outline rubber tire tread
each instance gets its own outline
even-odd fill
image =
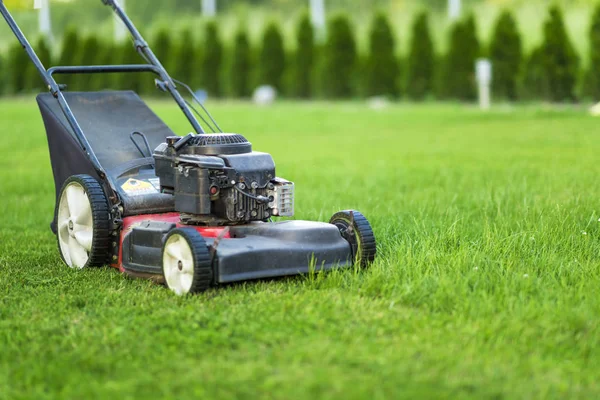
[[[330,223],[335,225],[336,222],[343,222],[346,227],[348,227],[352,220],[352,213],[354,216],[354,222],[353,226],[355,233],[359,238],[361,259],[358,261],[362,267],[367,267],[375,260],[377,251],[376,244],[376,239],[371,226],[366,217],[358,211],[352,210],[345,210],[337,213],[331,218]],[[358,252],[359,248],[358,249],[359,244],[350,242],[355,256]]]
[[[82,186],[90,202],[92,211],[93,225],[93,234],[92,249],[89,255],[88,263],[82,268],[99,267],[106,266],[109,262],[111,237],[110,239],[110,210],[109,203],[103,188],[99,182],[91,176],[87,175],[75,175],[67,179],[63,185],[59,198],[59,203],[63,195],[64,191],[69,184],[76,182]],[[57,233],[57,242],[62,260],[66,263],[60,247],[58,232]],[[55,220],[58,220],[58,203],[55,212]]]
[[[192,284],[189,294],[197,294],[206,291],[212,286],[214,276],[212,264],[212,258],[205,240],[197,230],[193,228],[179,228],[171,231],[164,240],[165,245],[172,235],[178,234],[186,240],[191,249],[194,260],[194,275]],[[165,249],[163,245],[163,259]],[[168,286],[166,278],[164,283]],[[163,273],[164,275],[164,266]]]

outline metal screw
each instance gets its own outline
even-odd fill
[[[253,182],[252,181],[251,186],[253,189],[257,189],[259,185],[258,184],[257,182]]]
[[[240,182],[238,186],[241,190],[243,190],[247,187],[246,186],[245,184]]]

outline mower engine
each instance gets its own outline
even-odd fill
[[[294,184],[275,176],[275,164],[271,155],[266,153],[253,152],[251,144],[240,134],[227,134],[195,135],[191,134],[183,138],[177,136],[169,138],[154,151],[156,174],[160,180],[161,192],[171,194],[175,197],[175,210],[180,213],[182,222],[193,225],[232,225],[243,224],[253,221],[266,221],[273,216],[287,217],[294,215]]]

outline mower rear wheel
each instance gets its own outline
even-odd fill
[[[361,267],[366,267],[374,261],[376,254],[376,241],[375,236],[370,224],[364,215],[358,211],[350,210],[337,212],[331,219],[329,223],[336,226],[340,231],[342,237],[350,243],[352,250],[354,259]]]
[[[211,286],[213,279],[212,259],[207,245],[204,239],[199,232],[192,228],[182,228],[171,231],[167,236],[163,248],[163,273],[167,287],[179,296],[190,294],[200,293],[206,290]]]
[[[57,236],[60,253],[63,260],[69,267],[76,269],[104,266],[108,261],[110,238],[110,219],[109,204],[103,189],[99,182],[94,178],[88,175],[77,175],[69,178],[64,184],[59,197],[59,201],[56,210]]]

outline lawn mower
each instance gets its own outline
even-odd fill
[[[46,69],[1,0],[0,11],[47,85],[49,92],[38,96],[37,100],[46,130],[56,190],[55,214],[51,224],[63,262],[70,267],[78,269],[111,265],[127,275],[156,280],[180,295],[200,292],[218,284],[293,275],[354,265],[367,266],[376,257],[376,241],[368,220],[358,211],[337,212],[328,223],[272,219],[294,216],[294,183],[277,176],[274,161],[270,154],[253,151],[252,144],[242,135],[223,132],[189,87],[171,77],[116,0],[100,0],[113,10],[131,34],[135,49],[147,63],[136,65],[58,66]],[[135,73],[154,73],[156,88],[171,95],[193,128],[193,133],[177,136],[134,91],[69,92],[53,76],[63,74]],[[177,85],[188,90],[195,104],[185,99]]]

